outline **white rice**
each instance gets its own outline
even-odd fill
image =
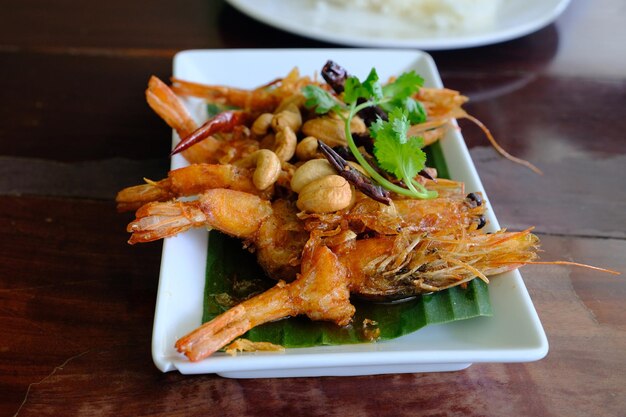
[[[477,29],[491,25],[495,20],[501,0],[318,0],[318,3],[324,3],[341,7],[347,9],[361,10],[404,18],[416,24],[422,25],[431,29],[444,30],[468,30]]]

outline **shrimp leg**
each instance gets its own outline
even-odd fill
[[[264,323],[286,317],[304,314],[314,320],[323,320],[333,322],[340,326],[348,325],[356,309],[350,303],[346,269],[339,263],[335,254],[325,246],[316,246],[306,251],[302,266],[302,273],[297,280],[287,284],[281,281],[268,291],[243,302],[178,340],[176,346],[178,351],[185,354],[191,361],[198,361],[208,356],[252,328]]]

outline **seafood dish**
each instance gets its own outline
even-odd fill
[[[486,205],[480,192],[466,192],[464,183],[440,177],[428,163],[423,148],[441,139],[457,118],[467,118],[478,123],[501,154],[536,171],[530,163],[514,158],[496,145],[487,129],[461,108],[468,99],[454,90],[424,87],[420,76],[410,71],[381,82],[374,68],[363,81],[335,62],[329,61],[321,68],[321,80],[314,76],[302,76],[296,68],[283,77],[253,89],[201,84],[175,78],[168,84],[152,76],[145,94],[149,105],[181,138],[171,153],[183,155],[190,165],[170,171],[165,178],[122,189],[116,197],[118,211],[135,211],[135,218],[128,226],[131,245],[175,236],[193,228],[207,228],[240,239],[275,285],[267,291],[247,299],[177,340],[176,349],[191,361],[199,361],[224,348],[247,350],[267,348],[259,343],[234,342],[249,330],[263,323],[299,315],[344,326],[350,323],[355,312],[351,296],[376,301],[396,300],[440,291],[479,279],[489,282],[490,277],[536,261],[539,242],[531,230],[486,232]],[[180,99],[189,96],[205,101],[212,114],[204,124],[196,123]]]

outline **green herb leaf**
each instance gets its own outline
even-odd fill
[[[388,172],[401,179],[406,183],[416,176],[418,172],[424,168],[426,160],[426,154],[422,151],[423,139],[415,137],[408,138],[407,133],[410,126],[406,112],[399,108],[396,108],[390,113],[388,122],[378,119],[370,128],[371,135],[375,139],[374,144],[374,153],[377,159],[379,166]]]
[[[413,71],[409,71],[402,74],[393,81],[387,84],[383,88],[383,95],[385,97],[400,101],[415,94],[422,87],[424,82],[423,78]]]
[[[309,108],[313,108],[317,114],[325,114],[331,111],[339,111],[343,108],[343,103],[339,102],[334,96],[327,91],[317,86],[312,85],[303,86],[302,92],[306,100],[304,105]]]
[[[352,76],[348,77],[344,85],[344,94],[343,98],[346,104],[351,104],[356,103],[359,98],[376,103],[382,99],[383,95],[383,88],[380,83],[378,75],[374,67],[372,68],[367,78],[361,83],[356,77]]]
[[[396,99],[386,102],[381,103],[380,107],[388,113],[399,107],[406,110],[407,116],[409,121],[412,125],[422,123],[426,121],[427,116],[426,111],[421,103],[417,101],[411,97],[406,97],[402,99]]]
[[[422,87],[424,82],[423,78],[413,71],[402,74],[395,80],[383,87],[383,94],[386,100],[379,105],[389,113],[395,108],[399,107],[407,111],[408,120],[412,124],[423,123],[426,119],[426,112],[422,105],[411,97]]]

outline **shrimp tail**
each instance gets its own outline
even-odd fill
[[[181,338],[175,344],[176,349],[187,356],[192,361],[197,361],[209,356],[227,344],[257,325],[291,315],[293,312],[288,299],[290,293],[285,289],[285,285],[282,281],[269,290],[230,309]]]
[[[150,202],[161,201],[165,201],[174,198],[171,188],[171,181],[167,178],[156,182],[146,179],[143,180],[147,183],[125,188],[118,192],[116,198],[117,208],[118,212],[123,212],[135,210]]]
[[[197,129],[197,125],[181,101],[167,85],[156,76],[152,76],[149,80],[147,89],[145,93],[148,105],[173,129],[177,132],[180,137],[186,137]]]
[[[127,231],[132,233],[128,243],[131,244],[148,242],[176,235],[195,227],[198,227],[206,223],[207,219],[205,214],[200,207],[199,202],[176,202],[165,203],[155,202],[144,205],[136,212],[136,219],[128,225]]]

